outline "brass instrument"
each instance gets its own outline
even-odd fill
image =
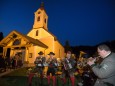
[[[87,62],[88,61],[91,61],[95,59],[95,63],[101,63],[101,62],[103,59],[99,56],[94,56],[96,57],[91,58],[93,57],[88,58]]]
[[[73,68],[71,64],[67,58],[65,58],[62,62],[63,65],[65,70],[68,70]]]
[[[49,58],[46,62],[48,65],[53,64],[56,66],[58,66],[56,58]]]
[[[34,64],[37,64],[35,65],[41,67],[46,66],[46,63],[44,58],[46,57],[37,57],[35,61],[34,60]]]
[[[77,68],[79,69],[83,69],[83,67],[87,65],[87,59],[82,56],[87,53],[84,53],[86,52],[80,51],[80,53],[79,57],[77,61]]]

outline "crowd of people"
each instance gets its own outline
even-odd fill
[[[9,57],[3,57],[2,53],[1,55],[0,53],[0,72],[4,72],[8,70],[6,69],[14,69],[22,67],[23,63],[22,64],[22,60],[18,54],[14,54],[16,55],[11,58]]]
[[[103,44],[97,47],[97,51],[98,55],[97,57],[91,57],[87,59],[86,64],[83,69],[83,71],[81,75],[82,82],[81,83],[83,84],[78,83],[77,86],[115,86],[115,66],[114,68],[115,62],[115,55],[110,49],[107,45]],[[56,73],[58,69],[59,64],[55,56],[55,53],[53,52],[48,53],[49,57],[48,59],[42,55],[44,54],[41,50],[38,54],[40,55],[37,58],[36,56],[35,63],[34,61],[36,67],[35,68],[36,72],[40,73],[40,77],[43,78],[43,77],[45,66],[49,67],[48,68],[46,75],[47,77],[48,86],[50,86],[50,81],[52,76],[52,78],[53,86],[56,86]],[[75,81],[76,81],[75,72],[78,71],[76,72],[80,73],[79,68],[77,68],[78,62],[73,57],[72,59],[72,55],[71,51],[67,51],[69,52],[66,52],[66,56],[60,60],[61,62],[61,67],[62,71],[60,79],[61,79],[64,86],[67,82],[66,79],[69,78],[71,82],[71,86],[76,86]],[[96,60],[98,57],[102,58],[102,61],[100,63],[96,62]],[[32,75],[31,78],[29,76],[29,82],[30,86],[31,86],[31,83]],[[33,75],[34,77],[34,74]]]
[[[47,66],[46,76],[48,85],[49,86],[50,86],[51,82],[50,80],[52,80],[52,82],[53,86],[57,86],[56,81],[57,73],[59,69],[60,66],[61,68],[61,75],[60,80],[61,80],[63,85],[65,86],[65,85],[67,82],[66,78],[67,80],[69,77],[71,84],[71,86],[76,86],[76,79],[77,79],[75,75],[76,71],[80,75],[81,79],[80,83],[77,84],[77,86],[115,86],[115,53],[111,51],[109,47],[107,45],[103,44],[102,44],[97,47],[97,51],[98,55],[95,57],[90,57],[85,60],[86,61],[82,60],[76,59],[72,57],[72,53],[71,51],[67,51],[65,57],[61,58],[59,62],[56,57],[54,52],[49,52],[49,57],[45,57],[43,52],[41,51],[39,52],[37,57],[36,58],[34,62],[35,65],[34,72],[30,73],[28,78],[29,86],[31,86],[32,82],[33,75],[34,77],[36,73],[40,75],[41,81],[44,77],[44,71]],[[0,55],[0,69],[3,68],[5,68],[6,69],[8,65],[13,68],[21,67],[23,65],[21,59],[19,59],[19,55],[17,53],[13,58],[9,59],[8,58],[4,59],[2,55]],[[101,60],[100,60],[97,58],[101,58]],[[82,68],[81,66],[82,63]],[[98,61],[96,60],[98,59]],[[81,71],[82,69],[82,73]]]

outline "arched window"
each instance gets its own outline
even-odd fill
[[[42,13],[40,12],[39,10],[38,14]]]
[[[44,21],[46,24],[46,17]]]
[[[38,16],[37,21],[40,21],[40,16]]]

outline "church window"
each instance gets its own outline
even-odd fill
[[[44,21],[46,24],[46,17]]]
[[[40,21],[40,16],[38,16],[37,21]]]
[[[13,45],[19,45],[21,43],[21,39],[16,39],[13,43]]]
[[[36,36],[38,36],[38,29],[36,32]]]

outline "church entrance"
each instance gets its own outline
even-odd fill
[[[21,62],[24,63],[25,55],[25,50],[26,52],[25,48],[16,48],[12,51],[14,51],[14,57],[16,53],[19,57],[19,58],[16,59],[23,61]]]

